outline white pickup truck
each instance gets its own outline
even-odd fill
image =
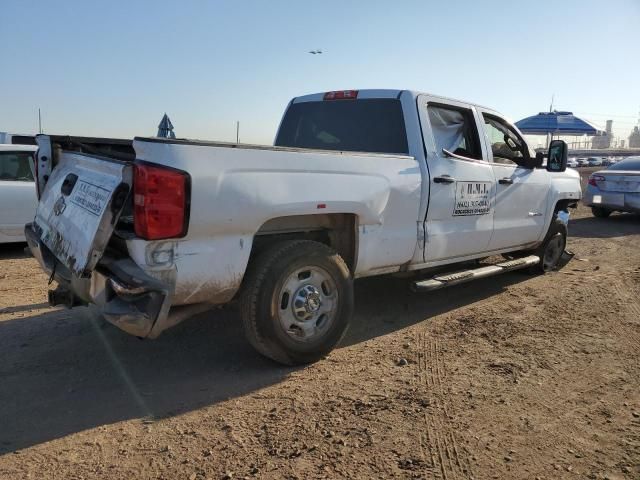
[[[24,230],[33,254],[59,285],[49,296],[51,305],[97,304],[107,320],[133,335],[151,338],[197,311],[237,299],[248,341],[261,353],[284,364],[313,362],[331,351],[347,330],[353,311],[353,279],[397,272],[430,273],[434,278],[413,281],[414,290],[429,290],[520,268],[554,269],[565,248],[569,209],[582,197],[578,173],[566,168],[567,152],[565,142],[553,141],[545,166],[542,154],[533,155],[519,131],[498,112],[470,103],[404,90],[351,90],[308,95],[292,99],[285,113],[273,147],[157,138],[136,138],[132,141],[40,135],[38,139],[37,182],[40,199],[36,217]],[[478,267],[478,260],[502,254],[505,258]]]

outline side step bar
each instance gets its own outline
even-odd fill
[[[540,257],[535,255],[520,258],[478,268],[460,271],[436,276],[430,279],[414,282],[411,287],[413,291],[418,292],[431,291],[454,285],[507,272],[534,266],[540,262]]]

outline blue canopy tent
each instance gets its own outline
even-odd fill
[[[167,114],[165,113],[158,127],[158,132],[156,136],[166,138],[176,138],[173,130],[174,128]]]
[[[599,135],[604,135],[605,133],[592,123],[575,116],[572,112],[559,112],[555,110],[551,112],[543,112],[517,121],[516,125],[524,135],[547,135],[547,146],[555,135],[570,135],[577,136],[588,135],[592,136]]]
[[[547,135],[547,146],[554,136],[560,136],[564,135],[575,136],[594,136],[606,134],[596,126],[589,122],[576,116],[571,112],[554,110],[549,112],[540,112],[539,114],[525,118],[516,122],[515,124],[521,132],[527,135]]]
[[[604,133],[591,123],[578,117],[574,116],[572,112],[560,111],[554,111],[550,112],[540,112],[539,114],[525,118],[516,122],[516,125],[522,133],[532,135],[545,135],[549,134],[554,135],[600,135]]]

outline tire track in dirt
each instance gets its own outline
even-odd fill
[[[609,292],[613,293],[619,300],[617,304],[623,308],[629,315],[630,319],[636,319],[640,318],[640,304],[637,297],[629,293],[630,288],[617,276],[610,279],[611,285]],[[613,329],[620,334],[620,338],[626,340],[636,353],[640,353],[640,337],[637,328],[630,328],[623,323],[616,323]]]
[[[431,410],[424,413],[424,421],[425,433],[421,435],[421,449],[426,462],[430,462],[435,476],[444,480],[455,480],[473,477],[468,453],[465,448],[460,448],[456,433],[451,422],[452,417],[450,413],[451,407],[447,404],[445,387],[447,379],[447,372],[440,343],[437,337],[430,337],[427,332],[419,332],[417,336],[418,354],[418,377],[427,396]]]
[[[632,324],[633,320],[640,318],[640,307],[635,297],[628,292],[628,288],[621,278],[626,277],[628,272],[620,271],[615,273],[605,273],[592,278],[587,284],[583,286],[582,293],[589,302],[598,302],[600,311],[604,310],[618,315],[619,320],[615,322],[609,322],[607,331],[600,332],[611,341],[614,340],[630,351],[635,359],[640,353],[640,333],[637,326]],[[579,306],[578,314],[589,316],[591,310],[588,305]],[[628,364],[628,353],[616,351],[616,355],[624,362]],[[593,320],[600,322],[599,317]],[[576,319],[578,325],[581,319]],[[585,337],[584,333],[580,336]]]

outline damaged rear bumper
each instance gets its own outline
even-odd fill
[[[59,288],[48,296],[51,304],[64,304],[69,307],[92,303],[98,305],[106,320],[130,334],[145,338],[155,338],[165,329],[177,323],[185,316],[184,307],[170,312],[172,287],[148,275],[130,258],[113,259],[106,256],[102,258],[89,278],[79,278],[57,260],[53,254],[42,242],[32,223],[25,227],[25,235],[29,248],[44,270],[58,282]]]

